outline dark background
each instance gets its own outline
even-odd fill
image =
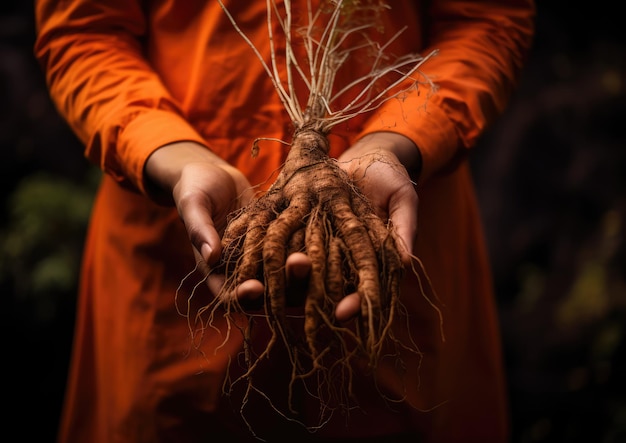
[[[614,443],[626,441],[626,242],[624,238],[626,214],[626,44],[623,22],[614,4],[606,0],[586,4],[583,10],[566,1],[539,1],[535,44],[519,88],[508,109],[482,139],[474,153],[473,164],[493,263],[509,376],[515,442],[591,442]],[[4,364],[9,413],[4,432],[17,432],[21,440],[54,441],[72,335],[76,282],[82,240],[98,173],[83,160],[79,143],[56,113],[48,97],[42,75],[32,55],[34,36],[32,3],[11,1],[0,5],[0,145],[2,156],[0,163],[0,289],[5,333]]]

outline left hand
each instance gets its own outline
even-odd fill
[[[417,235],[418,199],[414,184],[408,171],[418,171],[421,163],[421,157],[418,149],[412,141],[400,134],[388,132],[371,133],[360,140],[338,158],[339,166],[344,169],[373,204],[378,215],[384,220],[390,220],[399,238],[399,247],[402,260],[407,266],[410,262],[413,251],[413,245]],[[355,292],[346,296],[336,307],[335,316],[340,321],[348,320],[360,312],[360,296]]]

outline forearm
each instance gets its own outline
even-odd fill
[[[62,2],[51,0],[39,0],[36,4],[37,18],[37,36],[35,54],[43,69],[50,88],[50,93],[61,114],[84,144],[86,157],[117,181],[126,187],[144,192],[144,164],[153,151],[159,147],[182,140],[191,140],[204,144],[203,139],[189,123],[175,100],[145,57],[141,44],[146,28],[145,18],[138,1],[110,1],[104,9],[101,3],[93,1]]]
[[[372,114],[364,128],[363,134],[382,131],[390,131],[405,135],[418,146],[422,157],[420,182],[452,166],[467,149],[473,147],[487,126],[505,109],[511,92],[517,81],[531,42],[533,30],[534,6],[531,0],[508,0],[496,3],[483,1],[440,0],[433,2],[426,19],[430,23],[423,47],[414,49],[425,55],[437,50],[437,54],[426,61],[420,69],[421,73],[414,77],[420,81],[416,89],[410,89],[396,100],[390,100]],[[433,81],[433,88],[425,78]]]

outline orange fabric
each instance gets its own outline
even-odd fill
[[[147,157],[157,148],[173,141],[192,140],[203,144],[242,170],[253,184],[267,185],[272,172],[278,169],[286,153],[280,143],[262,143],[258,158],[250,158],[251,142],[258,137],[289,139],[292,127],[260,63],[229,22],[216,1],[191,0],[36,1],[38,39],[34,51],[43,66],[54,102],[86,147],[85,155],[107,173],[97,195],[85,251],[72,363],[59,440],[64,443],[82,442],[233,441],[237,418],[220,394],[229,356],[240,350],[241,340],[235,333],[217,353],[212,352],[223,338],[208,331],[202,344],[204,358],[191,347],[187,320],[175,309],[186,310],[186,298],[174,299],[180,283],[195,264],[185,230],[174,209],[158,206],[146,198],[142,172]],[[430,442],[475,441],[505,442],[508,431],[507,405],[496,312],[483,236],[465,153],[504,107],[514,86],[532,37],[534,7],[531,1],[440,1],[393,2],[383,29],[390,35],[402,26],[409,27],[392,48],[395,53],[440,51],[421,68],[440,88],[432,96],[424,87],[400,100],[391,100],[373,114],[360,117],[333,131],[331,155],[337,155],[361,134],[383,130],[408,135],[422,151],[423,167],[419,185],[420,213],[417,253],[431,278],[443,315],[443,341],[437,312],[416,291],[417,283],[411,275],[405,281],[402,296],[411,316],[409,330],[397,325],[398,335],[412,334],[424,355],[406,357],[413,375],[407,377],[407,399],[392,412],[382,406],[366,380],[357,379],[365,415],[355,410],[347,427],[341,418],[332,422],[316,435],[354,438],[392,433],[413,433]],[[259,51],[267,55],[265,1],[225,1]],[[262,402],[253,414],[259,427],[297,433],[268,413]],[[390,363],[381,369],[381,386],[399,395]],[[276,383],[281,358],[275,357],[276,366],[267,370],[269,387]],[[187,294],[195,282],[192,276],[180,292]],[[196,298],[199,304],[204,294],[199,286]]]

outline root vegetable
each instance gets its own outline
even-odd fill
[[[297,381],[313,380],[316,387],[311,394],[321,402],[320,426],[335,406],[344,407],[353,395],[351,389],[352,371],[356,361],[365,361],[364,369],[374,372],[382,354],[394,343],[392,323],[399,310],[399,286],[404,270],[394,229],[390,222],[379,217],[368,199],[329,153],[329,134],[332,127],[362,113],[369,112],[406,90],[417,87],[416,70],[427,59],[413,53],[386,64],[385,46],[372,45],[374,56],[370,73],[342,87],[333,84],[336,72],[356,49],[343,44],[374,29],[377,23],[370,20],[388,6],[376,0],[358,2],[358,6],[348,1],[322,1],[319,11],[308,11],[309,24],[300,31],[308,57],[306,63],[299,62],[291,48],[293,19],[288,1],[282,14],[273,0],[268,0],[268,23],[278,19],[287,39],[285,85],[281,82],[273,49],[271,63],[267,65],[226,8],[221,5],[235,27],[255,51],[275,86],[296,129],[283,167],[269,190],[232,216],[224,234],[222,260],[212,272],[224,273],[226,280],[221,292],[206,310],[211,316],[224,315],[244,330],[246,367],[242,376],[227,381],[227,389],[240,382],[247,383],[246,393],[255,391],[254,374],[259,364],[270,358],[275,346],[284,346],[292,366],[288,408],[297,414],[297,406],[292,403],[292,388]],[[289,313],[290,299],[299,296],[288,292],[285,271],[287,255],[294,252],[305,252],[311,260],[312,266],[301,316],[293,319]],[[265,295],[256,313],[236,298],[237,286],[250,279],[258,279],[265,284]],[[357,292],[361,298],[360,314],[351,324],[341,324],[335,317],[336,304],[351,292]],[[260,316],[266,322],[272,335],[262,351],[254,352],[250,338]],[[293,83],[297,75],[308,88],[307,104],[303,106]],[[350,90],[352,99],[341,109],[331,109],[337,98]],[[241,315],[250,317],[245,327],[237,322]],[[268,24],[270,42],[275,38]],[[337,380],[344,386],[337,391]],[[305,63],[310,72],[305,75]]]

